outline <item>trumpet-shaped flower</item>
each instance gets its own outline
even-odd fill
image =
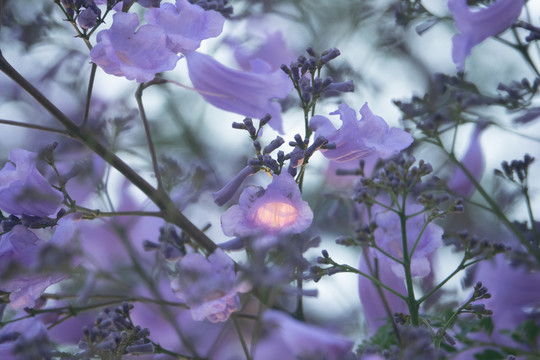
[[[0,172],[0,210],[15,215],[26,215],[42,217],[54,214],[62,202],[64,198],[61,192],[52,187],[36,167],[36,158],[37,154],[21,149],[15,149],[10,152],[9,160]]]
[[[470,54],[472,48],[491,36],[497,35],[511,26],[518,18],[521,12],[524,2],[523,0],[498,0],[493,4],[486,8],[475,11],[471,11],[466,0],[449,0],[448,6],[454,16],[456,27],[460,33],[453,36],[453,47],[452,54],[453,60],[459,71],[463,71],[466,57]]]
[[[139,82],[151,81],[157,73],[174,69],[179,59],[178,55],[167,47],[167,32],[161,27],[147,24],[138,28],[139,22],[137,14],[118,12],[113,17],[113,23],[110,29],[102,31],[97,35],[97,43],[90,52],[91,60],[109,74],[125,77],[129,80],[135,80]]]
[[[244,284],[238,284],[234,270],[234,262],[220,249],[218,249],[206,259],[202,254],[194,253],[185,255],[177,264],[178,275],[171,281],[171,286],[177,297],[186,302],[190,309],[191,314],[194,320],[201,321],[206,318],[212,322],[222,322],[227,320],[232,312],[240,309],[240,301],[237,292],[243,292],[247,290]]]
[[[321,150],[324,156],[330,160],[342,162],[375,155],[381,158],[386,158],[396,154],[410,145],[413,141],[412,136],[403,130],[396,128],[390,128],[382,118],[373,114],[366,103],[360,110],[361,119],[357,120],[355,111],[346,104],[341,104],[337,111],[330,113],[330,115],[340,114],[340,118],[343,123],[337,131],[328,118],[318,115],[312,117],[310,121],[310,127],[315,133],[315,138],[322,135],[328,142],[336,145],[336,149],[331,149]]]
[[[221,109],[254,118],[263,118],[268,112],[272,117],[269,123],[272,128],[283,134],[280,104],[271,100],[278,98],[285,98],[292,89],[292,84],[286,75],[280,70],[271,71],[270,65],[263,61],[252,61],[252,71],[242,71],[229,68],[214,60],[211,56],[193,51],[186,54],[189,75],[194,87],[203,97],[209,103]]]
[[[167,45],[171,51],[175,53],[192,51],[199,48],[202,40],[212,37],[218,36],[222,31],[225,19],[220,13],[212,10],[206,11],[200,6],[191,4],[186,0],[177,0],[175,5],[170,3],[164,3],[158,8],[149,9],[145,14],[145,20],[149,24],[163,28],[167,36]]]
[[[273,234],[278,233],[299,233],[305,230],[312,222],[313,214],[307,202],[303,201],[298,186],[291,175],[286,173],[274,176],[273,180],[266,190],[260,187],[254,186],[247,186],[240,196],[239,204],[231,207],[221,217],[222,228],[225,235],[230,236],[247,236],[259,233]]]

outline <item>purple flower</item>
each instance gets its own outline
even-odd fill
[[[246,178],[254,174],[258,171],[255,167],[249,165],[245,167],[232,179],[221,189],[213,194],[213,198],[215,203],[219,206],[223,205],[233,197],[236,193],[241,184],[243,183]]]
[[[278,132],[283,133],[281,115],[281,107],[278,103],[270,100],[277,98],[285,98],[292,89],[292,84],[284,73],[280,70],[271,71],[270,66],[262,60],[252,62],[253,71],[249,72],[231,69],[214,60],[211,56],[195,52],[189,52],[186,56],[190,78],[194,87],[204,98],[209,103],[221,109],[254,118],[263,118],[267,113],[271,115],[270,126]]]
[[[344,337],[324,329],[298,321],[281,312],[273,310],[267,310],[263,315],[263,321],[267,327],[271,328],[273,333],[277,333],[276,339],[285,345],[278,347],[279,359],[295,359],[314,356],[328,360],[336,360],[343,359],[345,355],[350,353],[354,342]],[[258,360],[261,359],[276,359],[276,353],[274,349],[269,353],[273,356],[268,358],[261,349],[257,348],[254,358]],[[284,356],[289,353],[292,356]]]
[[[309,227],[313,218],[313,214],[307,202],[303,201],[299,188],[291,175],[286,173],[274,176],[272,182],[266,190],[257,186],[247,186],[240,196],[239,204],[231,207],[221,217],[222,230],[226,236],[246,236],[264,233],[268,234],[283,233],[300,233]]]
[[[398,312],[408,314],[408,309],[407,304],[400,298],[386,290],[381,288],[390,311],[389,315],[384,303],[376,287],[371,280],[363,276],[359,276],[358,287],[359,285],[359,294],[365,318],[369,329],[372,335],[378,330],[380,326],[387,324],[389,317]],[[404,296],[407,292],[403,279],[397,276],[387,264],[378,261],[378,278],[381,282]],[[375,277],[375,263],[372,250],[368,250],[367,255],[371,268],[369,266],[364,255],[360,262],[360,271]]]
[[[97,35],[97,44],[90,52],[91,60],[109,74],[125,77],[129,80],[135,80],[139,82],[146,82],[152,80],[156,73],[171,70],[175,67],[179,57],[167,47],[167,35],[163,28],[152,25],[142,25],[136,32],[139,22],[137,14],[122,13],[118,12],[113,17],[113,23],[110,29],[102,31]]]
[[[425,224],[425,219],[423,213],[408,218],[406,223],[407,237],[407,245],[409,256],[414,249],[411,259],[411,271],[413,277],[424,277],[430,274],[431,268],[429,257],[432,254],[442,245],[442,240],[443,230],[437,225],[433,223]],[[403,261],[403,247],[401,225],[399,216],[394,212],[389,210],[385,210],[377,213],[375,217],[377,228],[374,233],[375,240],[378,246],[392,256]],[[394,273],[400,278],[404,278],[404,270],[402,265],[383,255],[376,253],[379,259],[390,265]],[[423,210],[422,206],[414,204],[407,206],[407,214],[410,216]]]
[[[78,22],[80,27],[84,29],[89,29],[93,27],[97,24],[97,20],[101,12],[99,8],[95,7],[88,7],[80,13],[77,19]]]
[[[0,264],[5,265],[0,267],[0,271],[9,273],[11,266],[16,265],[16,270],[19,266],[25,271],[19,271],[0,284],[0,290],[5,291],[10,293],[10,307],[14,309],[20,309],[26,307],[33,307],[36,299],[51,285],[67,278],[66,274],[51,272],[44,272],[39,265],[40,261],[43,261],[42,252],[46,244],[53,245],[62,248],[66,248],[73,237],[75,232],[75,227],[72,219],[64,218],[59,223],[54,234],[49,241],[45,241],[38,237],[31,231],[21,225],[17,225],[7,234],[0,238]]]
[[[491,36],[497,35],[511,26],[518,18],[521,12],[524,2],[523,0],[499,0],[488,7],[475,11],[471,11],[467,4],[467,0],[448,0],[448,6],[454,17],[457,30],[461,33],[453,36],[453,47],[452,54],[453,60],[459,71],[463,71],[466,57],[470,54],[472,48]]]
[[[36,162],[37,154],[21,149],[15,149],[10,152],[9,160],[0,172],[0,210],[15,215],[27,215],[44,217],[55,213],[63,202],[64,198],[61,192],[52,187],[36,167]]]
[[[330,115],[340,114],[340,118],[343,123],[341,127],[337,130],[326,117],[318,115],[312,117],[310,121],[310,127],[315,133],[315,138],[322,135],[328,142],[336,145],[335,149],[320,150],[324,156],[330,160],[342,162],[375,155],[381,158],[386,158],[396,154],[400,151],[408,147],[413,141],[412,136],[403,130],[396,128],[390,128],[382,118],[373,114],[366,103],[360,108],[361,119],[357,120],[355,111],[346,104],[341,104],[337,111],[330,113]]]
[[[482,176],[485,166],[485,161],[480,142],[480,136],[485,126],[478,124],[476,127],[471,137],[470,144],[461,162],[476,180],[479,181]],[[456,167],[451,177],[447,183],[448,188],[456,192],[465,196],[470,196],[475,189],[474,185],[460,168]]]
[[[218,36],[222,31],[225,19],[220,13],[211,10],[206,11],[199,6],[191,4],[186,0],[177,0],[175,5],[168,3],[163,3],[160,8],[149,9],[145,14],[145,20],[149,24],[163,28],[167,35],[167,45],[169,49],[175,53],[192,51],[199,48],[202,40],[212,37]]]
[[[201,321],[206,318],[212,322],[222,322],[227,320],[232,313],[240,308],[238,293],[247,291],[246,285],[237,283],[236,275],[234,269],[234,262],[220,249],[218,249],[207,258],[197,253],[188,254],[175,264],[179,274],[171,281],[171,286],[177,297],[186,302],[190,309],[191,314],[194,320]]]

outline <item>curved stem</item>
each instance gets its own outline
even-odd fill
[[[3,119],[0,119],[0,124],[11,125],[11,126],[22,127],[36,130],[54,133],[60,134],[69,137],[71,137],[70,133],[64,130],[51,128],[44,126],[15,121]]]

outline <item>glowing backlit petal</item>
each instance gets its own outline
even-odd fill
[[[256,225],[267,227],[274,229],[280,229],[295,222],[298,214],[298,210],[290,204],[281,202],[271,202],[263,205],[256,210],[254,214],[253,219]]]

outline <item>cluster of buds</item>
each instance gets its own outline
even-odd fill
[[[96,319],[95,324],[92,328],[84,328],[83,330],[85,339],[79,342],[79,348],[85,350],[81,355],[89,359],[96,356],[103,358],[112,358],[113,355],[153,353],[154,347],[152,343],[148,338],[150,334],[149,329],[138,326],[134,326],[130,318],[130,311],[134,306],[126,302],[112,310],[108,308],[99,313]]]
[[[506,160],[501,164],[503,171],[497,169],[494,171],[495,175],[506,179],[512,182],[516,183],[518,180],[520,184],[525,184],[528,176],[529,167],[534,161],[534,157],[532,157],[528,154],[525,154],[523,160],[512,160],[509,164]]]

